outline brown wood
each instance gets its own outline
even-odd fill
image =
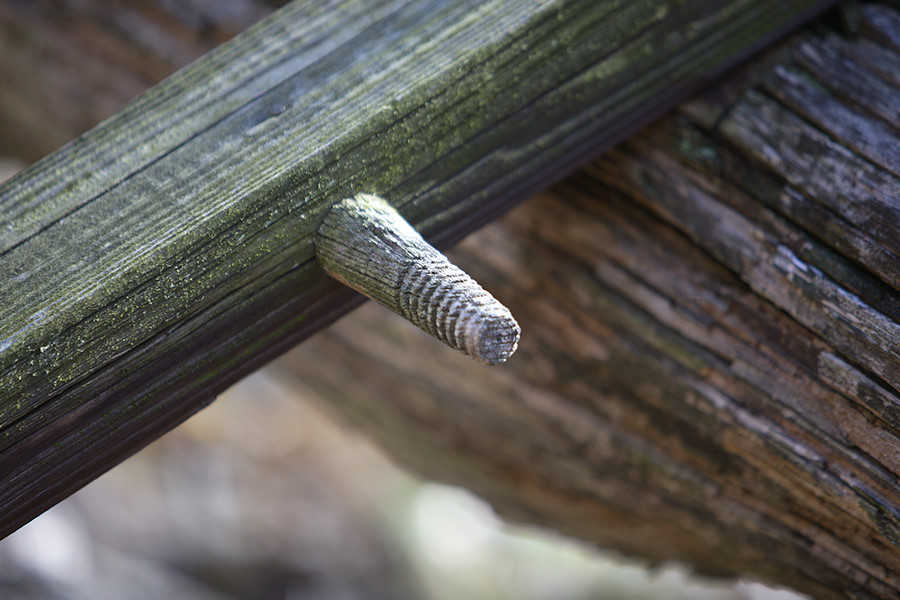
[[[436,245],[451,243],[623,137],[710,77],[831,3],[827,0],[696,0],[618,0],[610,2],[499,0],[337,0],[329,3],[293,2],[140,96],[115,115],[0,186],[0,494],[0,535],[5,534],[128,456],[204,406],[230,384],[335,319],[358,301],[324,273],[315,259],[314,238],[319,221],[335,202],[358,193],[379,193]]]
[[[768,60],[776,66],[762,73],[758,67],[719,87],[460,247],[455,259],[514,309],[526,328],[520,354],[500,372],[474,368],[405,325],[368,307],[297,350],[287,364],[348,419],[381,440],[400,460],[423,473],[475,488],[510,518],[539,523],[649,560],[681,559],[703,572],[724,575],[749,574],[824,598],[893,598],[898,592],[900,382],[898,376],[897,158],[900,21],[896,12],[866,7],[859,40],[808,35]]]
[[[514,352],[520,336],[520,328],[507,309],[429,243],[384,199],[372,194],[359,194],[336,203],[324,217],[316,232],[316,256],[323,269],[332,277],[405,318],[411,323],[452,347],[487,365],[495,365],[506,361]]]
[[[848,40],[829,33],[807,33],[626,142],[579,173],[466,240],[450,255],[512,308],[523,327],[520,349],[507,365],[494,371],[475,367],[375,307],[365,307],[298,348],[282,361],[337,414],[376,439],[402,463],[425,475],[473,488],[508,518],[536,523],[651,561],[681,560],[703,573],[728,576],[749,575],[823,599],[896,598],[900,593],[900,164],[897,152],[900,129],[900,14],[879,5],[863,8],[860,39]]]
[[[127,102],[167,76],[272,12],[273,6],[284,3],[258,0],[193,0],[185,2],[162,2],[137,0],[30,0],[25,2],[0,1],[0,156],[13,156],[29,161],[37,160],[107,118]]]

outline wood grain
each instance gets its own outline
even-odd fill
[[[398,314],[444,343],[487,365],[495,365],[506,361],[515,351],[521,331],[509,310],[430,244],[384,199],[370,194],[358,194],[337,203],[327,212],[316,233],[316,256],[323,269],[331,276]]]
[[[126,103],[179,68],[198,58],[272,12],[273,6],[284,2],[253,0],[190,0],[182,2],[148,2],[133,0],[30,0],[26,2],[0,2],[0,132],[0,156],[13,156],[31,162],[55,150],[111,115]]]
[[[900,266],[894,249],[900,236],[898,163],[892,145],[900,120],[885,118],[883,98],[865,96],[896,85],[900,60],[878,62],[878,70],[856,60],[861,56],[891,56],[883,36],[849,40],[810,31],[697,98],[547,192],[470,238],[451,254],[455,261],[505,299],[524,328],[518,353],[501,370],[478,371],[375,310],[359,311],[295,350],[283,363],[318,392],[332,412],[379,440],[399,461],[423,474],[475,489],[508,518],[546,526],[652,562],[677,559],[706,574],[756,577],[822,599],[896,598],[900,592]],[[861,32],[900,20],[885,6],[869,5],[862,10]],[[318,360],[341,368],[320,370]]]
[[[137,98],[113,117],[0,186],[0,482],[0,534],[7,533],[202,407],[226,386],[330,322],[357,302],[324,275],[314,259],[313,235],[323,214],[334,202],[358,192],[380,193],[432,240],[446,245],[618,140],[716,72],[829,3],[814,0],[701,2],[577,2],[386,0],[375,3],[341,0],[326,4],[294,2]]]

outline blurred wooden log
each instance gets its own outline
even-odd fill
[[[26,2],[0,2],[0,156],[14,156],[30,162],[39,159],[108,117],[127,102],[172,73],[271,13],[273,4],[284,3],[258,0],[192,0],[177,2],[142,2],[129,0],[30,0]]]
[[[756,577],[821,599],[898,598],[900,587],[900,156],[900,13],[870,5],[863,10],[862,37],[852,42],[833,35],[807,34],[638,135],[561,184],[466,240],[451,255],[510,306],[524,328],[520,350],[503,369],[487,371],[466,363],[377,307],[364,307],[285,357],[285,365],[346,420],[374,437],[402,463],[425,475],[472,488],[509,518],[536,523],[653,561],[680,560],[707,574]]]
[[[314,260],[313,234],[325,209],[357,191],[383,194],[436,243],[452,242],[616,141],[704,80],[831,2],[819,0],[776,0],[579,2],[388,0],[377,3],[340,0],[327,5],[292,3],[138,98],[104,123],[0,186],[0,515],[0,535],[9,532],[201,408],[222,389],[344,313],[359,300],[324,274]]]

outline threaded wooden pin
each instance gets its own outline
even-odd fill
[[[316,246],[318,260],[329,275],[385,306],[445,343],[486,364],[501,364],[515,352],[521,330],[509,310],[431,245],[387,202],[375,195],[360,194],[341,201],[330,209],[317,231]]]

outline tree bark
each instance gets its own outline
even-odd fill
[[[505,367],[489,371],[468,363],[379,308],[368,305],[298,348],[282,361],[305,384],[315,389],[333,412],[378,440],[397,460],[424,475],[473,488],[508,518],[539,524],[651,561],[682,560],[703,573],[728,576],[749,575],[810,594],[816,599],[895,598],[900,594],[900,159],[900,13],[871,4],[863,9],[861,37],[852,41],[821,30],[804,34],[697,98],[555,187],[464,241],[451,255],[511,309],[524,329],[520,349]]]

